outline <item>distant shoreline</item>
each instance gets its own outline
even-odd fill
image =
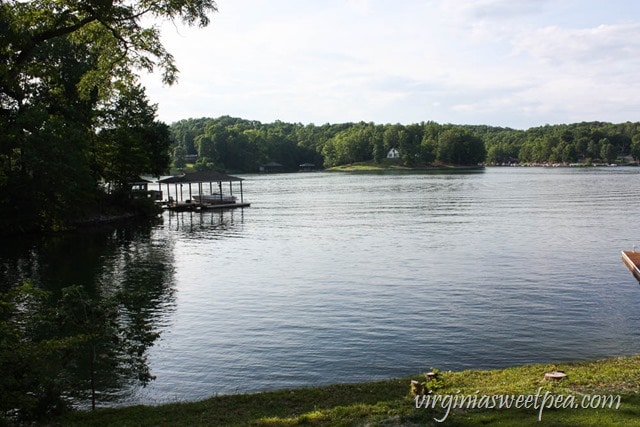
[[[604,167],[638,167],[640,165],[635,163],[607,164],[601,163],[591,164],[533,163],[497,164],[468,166],[458,165],[428,166],[410,167],[395,165],[380,165],[365,163],[356,163],[352,164],[331,167],[323,170],[330,172],[358,172],[405,171],[409,172],[414,171],[480,171],[489,168],[523,167],[532,168],[581,168]]]
[[[355,163],[353,164],[335,166],[324,170],[328,172],[368,172],[391,171],[396,171],[401,172],[405,171],[409,172],[414,171],[475,171],[484,170],[485,166],[481,165],[459,166],[452,165],[434,166],[427,166],[409,167],[397,165],[380,165],[365,163]]]

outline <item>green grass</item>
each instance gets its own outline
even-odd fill
[[[363,162],[359,162],[348,164],[336,166],[326,169],[328,171],[372,171],[395,170],[410,170],[410,168],[406,167],[401,164],[399,160],[395,159],[384,159],[379,163],[377,163],[373,160]]]
[[[186,172],[187,173],[195,172],[195,164],[193,163],[186,163],[184,168],[178,169],[172,168],[169,174],[176,175]]]
[[[373,160],[342,165],[327,168],[326,171],[343,172],[368,172],[391,171],[452,171],[473,169],[477,169],[477,166],[460,166],[439,164],[427,166],[426,165],[411,167],[403,165],[398,159],[382,159],[379,164]]]
[[[473,370],[439,373],[437,395],[531,395],[548,393],[549,397],[562,396],[566,399],[573,395],[578,403],[585,394],[621,395],[621,406],[617,409],[544,409],[541,422],[538,421],[539,410],[534,408],[481,410],[467,409],[453,409],[442,424],[433,419],[445,417],[445,410],[439,405],[433,409],[417,408],[409,387],[411,379],[424,380],[423,376],[359,384],[344,384],[321,387],[276,391],[253,394],[220,396],[199,402],[179,403],[157,406],[138,406],[71,413],[56,422],[65,425],[110,426],[391,426],[445,425],[450,426],[518,426],[522,425],[543,426],[637,426],[640,421],[640,356],[588,362],[557,364],[541,364],[486,371]],[[544,373],[560,369],[569,375],[561,381],[544,381]]]

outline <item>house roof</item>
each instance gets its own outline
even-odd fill
[[[209,172],[207,171],[203,171],[199,172],[193,172],[169,177],[159,180],[159,182],[164,184],[179,183],[191,183],[214,182],[229,182],[240,181],[244,180],[241,178],[214,171]]]

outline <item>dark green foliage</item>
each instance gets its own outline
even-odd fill
[[[615,124],[595,122],[540,127],[523,130],[485,126],[438,124],[433,121],[407,125],[397,124],[351,123],[316,125],[289,124],[278,121],[268,124],[225,116],[216,119],[208,118],[183,120],[171,126],[175,150],[199,155],[198,169],[224,169],[236,171],[256,172],[260,165],[273,161],[284,165],[286,170],[297,170],[299,164],[308,162],[327,167],[369,161],[382,162],[391,148],[397,148],[401,156],[399,163],[406,166],[422,166],[437,163],[458,165],[528,163],[568,163],[613,162],[620,156],[640,157],[640,123]]]
[[[47,294],[28,284],[0,295],[0,373],[0,409],[3,414],[9,414],[16,420],[32,420],[43,419],[66,409],[67,405],[61,395],[61,385],[57,375],[64,364],[64,350],[68,343],[63,341],[52,340],[48,333],[53,331],[53,326],[49,321],[51,312],[46,303]]]
[[[483,162],[486,156],[486,153],[483,141],[478,137],[465,130],[459,129],[448,129],[440,134],[437,147],[437,157],[442,163],[461,165],[474,165]]]
[[[168,168],[170,139],[167,125],[154,121],[155,107],[149,105],[135,73],[139,69],[150,71],[159,68],[166,83],[175,82],[177,71],[173,58],[160,43],[158,29],[144,26],[149,22],[146,17],[166,18],[204,26],[208,23],[207,13],[217,9],[213,0],[201,0],[80,2],[68,0],[54,1],[37,0],[28,2],[10,0],[0,3],[0,185],[0,234],[39,230],[65,229],[71,219],[89,215],[97,210],[102,199],[98,184],[101,178],[111,181],[121,189],[128,178],[142,173],[159,174]]]
[[[169,128],[166,124],[154,121],[155,115],[155,107],[149,105],[142,87],[137,86],[123,88],[118,97],[104,112],[103,127],[95,137],[97,142],[95,150],[97,169],[98,174],[107,181],[115,185],[117,190],[126,189],[127,182],[141,173],[146,173],[157,176],[166,171],[169,161],[169,151],[171,143]]]
[[[258,171],[261,164],[272,162],[281,163],[286,171],[297,171],[301,163],[313,163],[322,166],[322,158],[319,153],[324,143],[323,137],[329,134],[333,135],[336,131],[322,129],[312,125],[290,124],[279,122],[268,124],[224,116],[216,119],[207,118],[183,120],[173,124],[171,130],[175,146],[183,146],[187,154],[198,154],[198,160],[195,166],[197,170]]]
[[[181,145],[179,145],[174,148],[172,156],[172,168],[179,170],[183,170],[186,166],[186,162],[185,157],[187,154],[185,147]]]
[[[597,122],[584,122],[574,124],[538,127],[529,129],[525,131],[509,131],[485,141],[490,155],[506,145],[500,140],[507,137],[512,140],[508,143],[514,150],[511,154],[516,154],[520,161],[526,163],[612,163],[621,157],[634,156],[633,145],[633,138],[640,134],[640,123],[633,123],[629,122],[616,124]],[[501,162],[497,157],[488,161]]]
[[[0,369],[3,374],[0,378],[0,411],[15,420],[24,421],[44,420],[69,408],[73,402],[90,402],[93,409],[97,400],[103,400],[126,384],[138,382],[144,385],[153,379],[146,360],[146,351],[158,336],[141,316],[127,307],[135,306],[135,293],[117,293],[108,297],[91,295],[80,286],[64,288],[58,300],[52,300],[52,295],[27,284],[0,295]]]
[[[146,350],[158,336],[145,322],[140,322],[138,317],[128,312],[125,307],[125,301],[133,296],[118,294],[108,298],[92,297],[81,287],[76,286],[63,289],[61,298],[57,308],[59,314],[56,320],[58,331],[63,337],[75,337],[75,345],[70,348],[73,355],[64,372],[69,383],[73,385],[73,389],[65,391],[70,395],[82,400],[91,402],[94,409],[99,393],[106,394],[122,389],[124,383],[136,380],[145,385],[154,378],[150,373],[146,360]]]

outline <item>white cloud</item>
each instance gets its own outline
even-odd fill
[[[545,62],[558,64],[570,62],[583,63],[589,63],[614,60],[627,59],[640,53],[640,23],[631,23],[633,24],[601,25],[594,28],[574,29],[566,29],[555,26],[545,27],[529,33],[520,34],[514,43],[518,52],[525,52]]]
[[[426,120],[504,125],[522,127],[569,120],[596,119],[599,111],[603,120],[634,120],[640,95],[635,74],[640,56],[640,23],[620,14],[609,16],[610,22],[598,21],[597,13],[584,8],[578,9],[575,2],[481,0],[476,2],[407,0],[393,5],[381,0],[330,0],[315,3],[286,0],[219,0],[220,11],[207,29],[165,29],[165,44],[175,55],[182,74],[177,88],[160,88],[156,77],[146,80],[153,101],[160,103],[160,118],[169,122],[183,118],[229,114],[262,121],[339,122],[347,121],[410,122]]]
[[[441,0],[442,9],[453,15],[459,16],[465,19],[481,20],[488,19],[492,20],[499,19],[511,19],[538,13],[544,10],[550,0],[539,0],[535,1],[527,0],[478,0],[470,1],[448,0]]]

